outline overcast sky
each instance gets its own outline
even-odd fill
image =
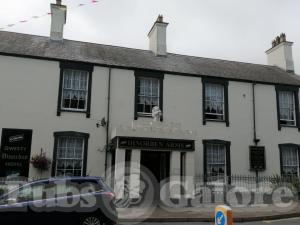
[[[101,0],[96,4],[91,4],[91,0],[62,0],[68,7],[67,22],[64,37],[69,39],[143,49],[148,49],[148,41],[147,34],[159,14],[163,14],[166,22],[169,22],[167,40],[168,52],[212,58],[216,58],[263,64],[267,63],[265,51],[270,48],[272,39],[281,32],[285,32],[288,40],[294,42],[293,51],[295,67],[296,72],[300,75],[300,1],[296,0]],[[26,23],[17,23],[21,20],[25,20],[37,15],[42,15],[50,11],[50,3],[56,0],[1,0],[0,15],[0,27],[10,24],[16,23],[18,24],[5,30],[10,31],[48,36],[50,29],[50,16],[45,16],[39,19],[31,19]],[[76,7],[81,3],[88,4],[82,7]]]

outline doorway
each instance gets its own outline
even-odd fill
[[[141,151],[141,165],[148,169],[152,174],[158,183],[167,178],[170,176],[170,152],[156,151]]]

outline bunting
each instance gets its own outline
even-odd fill
[[[33,20],[40,19],[47,16],[51,16],[53,14],[50,12],[45,13],[40,15],[32,15],[31,17],[22,19],[15,23],[11,23],[6,25],[1,26],[0,24],[0,31],[4,30],[8,28],[14,27],[14,26],[27,23]],[[89,2],[84,2],[84,0],[80,0],[83,1],[75,6],[69,8],[68,10],[73,10],[73,9],[81,7],[90,5],[94,5],[100,2],[99,0],[86,0]],[[67,10],[66,8],[62,8],[62,10]]]

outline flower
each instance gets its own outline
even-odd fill
[[[48,158],[47,158],[45,153],[41,152],[41,153],[36,155],[31,158],[31,161],[30,161],[34,168],[41,170],[41,171],[45,171],[49,169],[51,164],[51,160]]]

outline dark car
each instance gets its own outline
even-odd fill
[[[99,224],[111,225],[117,223],[117,214],[114,202],[114,193],[104,182],[101,177],[65,177],[63,178],[53,178],[40,180],[28,183],[0,197],[0,218],[1,224],[58,224],[101,225]]]

